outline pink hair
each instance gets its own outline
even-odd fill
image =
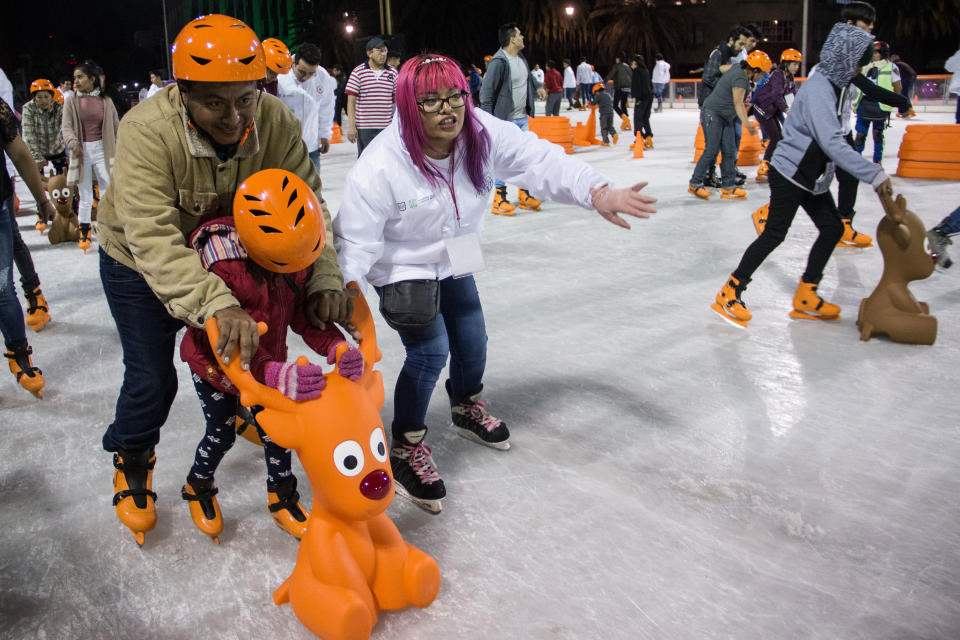
[[[417,101],[418,97],[444,89],[456,88],[466,92],[468,96],[464,107],[463,128],[451,146],[451,159],[458,164],[463,163],[472,184],[479,194],[484,190],[484,172],[490,153],[491,140],[488,133],[475,116],[472,100],[469,96],[469,86],[459,64],[451,58],[437,54],[425,53],[407,60],[401,67],[397,81],[396,98],[401,138],[414,163],[433,186],[437,185],[440,174],[425,155],[424,148],[432,148],[425,134]]]

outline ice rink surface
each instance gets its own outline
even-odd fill
[[[951,398],[958,392],[960,267],[938,272],[911,288],[940,321],[935,346],[904,346],[882,338],[861,343],[855,324],[858,305],[874,288],[883,267],[879,248],[836,250],[819,291],[844,309],[839,322],[791,320],[786,314],[816,231],[801,212],[785,242],[760,269],[744,297],[755,317],[746,331],[731,327],[709,311],[710,302],[755,235],[749,214],[768,200],[768,187],[749,178],[747,201],[700,201],[687,194],[698,112],[681,109],[653,115],[656,148],[635,161],[624,139],[616,147],[579,149],[576,154],[622,186],[648,180],[647,192],[659,198],[659,214],[624,231],[583,210],[546,202],[542,212],[488,218],[484,246],[487,269],[477,276],[490,337],[485,393],[492,413],[508,421],[513,447],[507,453],[482,447],[454,435],[441,385],[430,404],[428,440],[448,490],[442,514],[433,517],[398,497],[388,511],[406,538],[436,558],[444,578],[438,598],[428,609],[383,613],[374,639],[533,639],[944,640],[960,638],[960,434]],[[71,244],[52,246],[34,230],[34,216],[19,218],[52,310],[53,322],[29,338],[48,382],[41,402],[19,388],[8,373],[0,381],[0,637],[50,639],[150,638],[173,639],[313,638],[287,606],[275,607],[270,594],[292,571],[298,546],[267,515],[262,452],[240,439],[216,475],[226,526],[219,547],[194,528],[179,493],[204,426],[186,366],[178,362],[181,388],[157,449],[158,525],[140,549],[112,508],[111,456],[100,448],[101,435],[111,419],[122,375],[120,345],[100,286],[96,250],[83,255]],[[929,228],[960,203],[960,183],[893,178],[894,186]],[[356,147],[341,143],[322,159],[326,201],[336,212]],[[393,384],[403,358],[399,340],[375,312],[388,400],[382,419],[389,426]],[[882,211],[869,186],[862,186],[854,226],[873,236]],[[883,167],[892,175],[905,123],[894,118]],[[950,123],[953,114],[921,113],[917,123]],[[306,505],[311,492],[296,462]],[[293,356],[306,349],[293,335]]]

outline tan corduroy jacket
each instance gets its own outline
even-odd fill
[[[102,249],[118,262],[139,271],[172,316],[199,327],[216,312],[239,304],[223,281],[203,268],[198,253],[188,245],[188,239],[202,218],[231,215],[235,189],[245,178],[264,168],[284,168],[303,178],[321,200],[329,240],[317,261],[307,285],[307,294],[328,290],[341,290],[344,286],[330,232],[330,214],[321,196],[321,183],[300,136],[300,122],[274,95],[262,94],[254,119],[255,125],[232,159],[221,161],[208,141],[188,126],[178,87],[172,84],[128,112],[119,127],[115,162],[110,185],[98,208],[98,240]]]

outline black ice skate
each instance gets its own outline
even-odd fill
[[[433,514],[438,514],[442,510],[441,501],[446,495],[444,483],[438,473],[432,455],[432,451],[423,441],[427,431],[425,426],[412,428],[404,433],[402,438],[396,440],[390,454],[390,461],[395,482],[396,493],[406,498],[418,506]]]
[[[505,422],[490,415],[485,408],[485,402],[480,400],[481,389],[462,400],[456,400],[452,397],[450,381],[448,379],[445,386],[451,402],[452,421],[458,432],[463,437],[496,449],[505,450],[510,448],[509,439],[510,435]]]

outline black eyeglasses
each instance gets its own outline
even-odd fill
[[[448,104],[453,109],[458,109],[464,107],[467,94],[464,90],[444,98],[434,97],[428,97],[421,101],[416,102],[425,113],[436,113],[442,110],[444,103]]]

